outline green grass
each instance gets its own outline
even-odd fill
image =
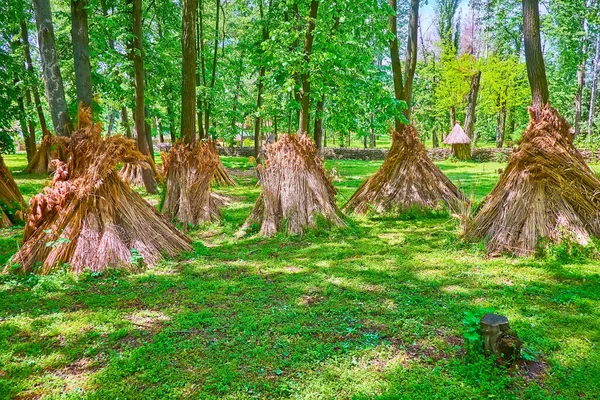
[[[348,228],[331,231],[319,228],[302,237],[247,238],[236,241],[233,236],[250,211],[259,191],[254,177],[241,177],[239,187],[218,189],[240,200],[224,209],[222,222],[192,232],[195,253],[176,260],[167,260],[143,273],[128,275],[116,272],[75,276],[61,272],[48,277],[0,275],[0,398],[89,398],[93,399],[184,398],[214,399],[271,398],[316,399],[347,398],[368,399],[557,398],[598,398],[600,394],[600,267],[597,259],[567,253],[565,246],[554,247],[544,258],[486,258],[478,244],[463,244],[457,236],[458,223],[444,212],[347,219]],[[495,366],[462,340],[464,312],[478,316],[488,307],[507,316],[531,353],[535,354],[547,371],[534,379]],[[438,163],[444,172],[477,202],[493,188],[502,164],[446,162]],[[325,164],[337,170],[340,205],[361,182],[376,170],[381,162],[333,161]],[[0,231],[0,263],[5,263],[18,246],[21,229]],[[26,198],[41,190],[45,178],[14,174]],[[14,172],[24,168],[24,155],[5,157]],[[228,167],[250,169],[246,159],[223,158]]]

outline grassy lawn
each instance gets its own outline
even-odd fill
[[[569,254],[566,246],[554,247],[540,258],[486,258],[479,244],[463,244],[458,237],[458,223],[446,213],[406,214],[400,217],[346,218],[348,228],[330,231],[321,227],[302,237],[246,238],[237,241],[233,236],[248,215],[259,191],[246,159],[223,158],[226,165],[235,169],[239,187],[218,190],[239,200],[223,210],[223,221],[192,232],[195,251],[176,260],[166,260],[147,272],[128,275],[116,272],[75,276],[60,272],[47,277],[0,275],[0,398],[91,398],[95,399],[182,398],[212,399],[273,398],[314,399],[349,398],[367,399],[558,398],[600,398],[600,263],[592,255]],[[465,314],[480,317],[488,308],[507,316],[539,366],[537,375],[496,367],[463,339]],[[444,162],[439,167],[470,196],[479,201],[493,188],[503,164]],[[334,172],[340,206],[381,162],[333,161],[325,163]],[[0,230],[0,265],[6,263],[19,244],[21,229]],[[46,178],[14,173],[18,184],[26,198],[40,191]],[[4,157],[11,170],[20,171],[25,165],[24,155]]]

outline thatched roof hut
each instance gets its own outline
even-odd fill
[[[444,139],[444,143],[452,146],[453,155],[457,158],[463,160],[471,160],[470,144],[471,140],[468,136],[464,131],[458,122],[456,122],[450,134]]]

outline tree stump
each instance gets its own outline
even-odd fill
[[[516,334],[510,328],[508,318],[495,314],[485,314],[480,321],[481,332],[484,340],[484,352],[486,356],[494,356],[497,362],[501,364],[511,363],[517,360],[520,354],[522,343]]]

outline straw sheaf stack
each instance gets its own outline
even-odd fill
[[[456,212],[460,210],[460,205],[466,201],[462,193],[440,170],[428,157],[426,147],[420,142],[415,127],[404,125],[402,132],[392,132],[392,146],[384,162],[378,171],[360,186],[344,207],[344,211],[360,214],[366,213],[370,210],[381,213],[386,212],[398,212],[413,208],[435,208],[445,203],[452,211]]]
[[[74,132],[70,138],[57,138],[58,145],[65,151],[67,163],[56,161],[57,170],[51,186],[45,188],[44,192],[32,198],[23,244],[11,261],[23,272],[47,273],[65,264],[76,273],[86,270],[101,271],[111,267],[131,267],[131,256],[138,253],[147,265],[154,265],[164,255],[173,256],[192,249],[189,239],[174,228],[150,205],[118,177],[115,167],[118,162],[144,163],[144,156],[136,150],[134,141],[121,137],[101,138],[100,127],[89,122],[89,113],[80,113],[80,126],[85,126]]]
[[[25,211],[27,207],[23,198],[16,184],[12,175],[5,164],[3,159],[0,155],[0,228],[4,228],[9,227],[16,223],[22,223],[25,217]]]
[[[219,154],[216,141],[208,140],[209,150],[217,157],[218,161],[215,171],[213,179],[213,183],[222,186],[236,186],[237,184],[233,179],[219,158]]]
[[[486,239],[488,253],[513,253],[519,255],[527,255],[534,252],[540,238],[556,242],[567,239],[581,244],[589,243],[591,236],[600,236],[600,183],[573,144],[573,138],[567,122],[551,107],[536,110],[530,109],[530,122],[518,149],[511,157],[508,165],[495,188],[485,199],[478,213],[465,232],[466,239],[475,240]]]
[[[257,167],[262,186],[262,191],[251,214],[242,228],[242,233],[255,223],[261,226],[260,235],[270,236],[282,230],[292,234],[301,234],[307,229],[316,225],[317,216],[321,216],[333,226],[344,226],[335,202],[335,189],[328,178],[316,147],[308,135],[290,135],[280,135],[278,141],[265,147],[266,163]]]
[[[210,144],[206,142],[197,142],[192,145],[177,143],[162,157],[167,184],[167,191],[163,208],[163,213],[170,219],[192,226],[207,222],[220,220],[221,216],[219,208],[222,204],[222,200],[211,192],[211,184],[220,160],[217,153],[212,150]]]

